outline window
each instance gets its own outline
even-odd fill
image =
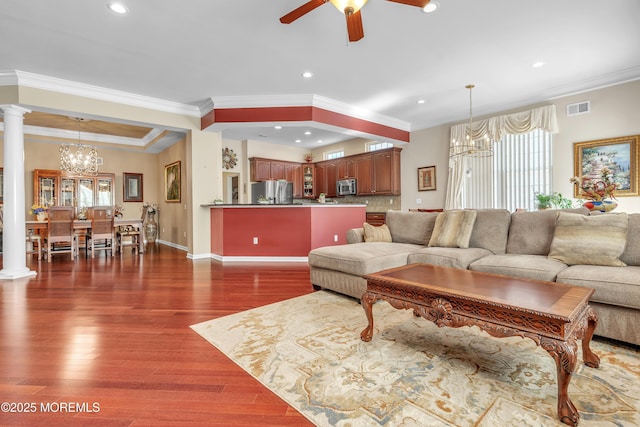
[[[374,151],[383,149],[388,148],[392,148],[394,144],[387,142],[379,142],[375,141],[367,144],[367,151]]]
[[[340,150],[336,150],[325,152],[325,160],[329,160],[339,158],[344,157],[344,150],[342,149],[338,149]]]
[[[516,135],[505,135],[502,140],[494,144],[494,153],[493,157],[475,158],[466,158],[465,176],[462,188],[463,207],[468,208],[503,208],[513,211],[520,208],[531,210],[535,209],[535,193],[551,193],[552,171],[552,158],[551,153],[552,137],[551,133],[539,129],[528,133]]]

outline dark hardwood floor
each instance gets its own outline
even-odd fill
[[[3,403],[0,426],[311,426],[306,419],[250,376],[189,328],[192,324],[312,292],[307,263],[223,264],[210,260],[187,260],[185,252],[152,243],[142,257],[127,252],[113,258],[101,253],[93,260],[82,255],[74,262],[66,255],[59,255],[50,263],[29,258],[28,266],[39,274],[28,281],[1,281],[0,308],[0,399]]]

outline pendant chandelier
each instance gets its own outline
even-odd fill
[[[472,89],[476,86],[473,84],[465,85],[465,88],[469,89],[469,122],[466,128],[466,134],[464,140],[460,141],[453,140],[450,147],[450,157],[466,156],[467,157],[488,157],[493,156],[493,143],[486,133],[484,136],[474,135],[473,115],[472,104]]]
[[[78,144],[63,144],[60,148],[60,170],[72,175],[94,176],[98,174],[98,154],[95,146],[86,145],[81,143],[80,127],[80,123],[86,119],[75,117],[69,117],[73,120],[77,121],[78,127]]]

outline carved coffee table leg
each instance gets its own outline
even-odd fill
[[[374,324],[373,319],[372,309],[372,305],[376,300],[376,296],[367,292],[361,297],[361,304],[365,312],[368,321],[368,325],[361,333],[361,340],[367,342],[371,341],[372,337]]]
[[[544,340],[541,344],[544,349],[554,358],[557,368],[558,394],[558,403],[557,401],[558,415],[560,421],[568,425],[573,426],[577,425],[580,417],[578,412],[568,396],[568,388],[572,374],[575,368],[577,359],[577,344],[574,339],[569,342],[564,342],[552,340]]]
[[[598,368],[600,361],[599,357],[590,349],[590,343],[594,333],[595,328],[598,322],[597,316],[594,310],[589,306],[588,313],[587,326],[582,339],[582,344],[583,360],[585,364],[589,367],[594,368]]]

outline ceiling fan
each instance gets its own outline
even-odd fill
[[[284,24],[289,24],[320,6],[326,3],[330,2],[339,10],[345,14],[349,39],[350,42],[355,42],[363,38],[364,34],[361,14],[360,9],[365,5],[368,0],[311,0],[280,18],[280,22]],[[423,8],[432,0],[386,0],[389,1]]]

